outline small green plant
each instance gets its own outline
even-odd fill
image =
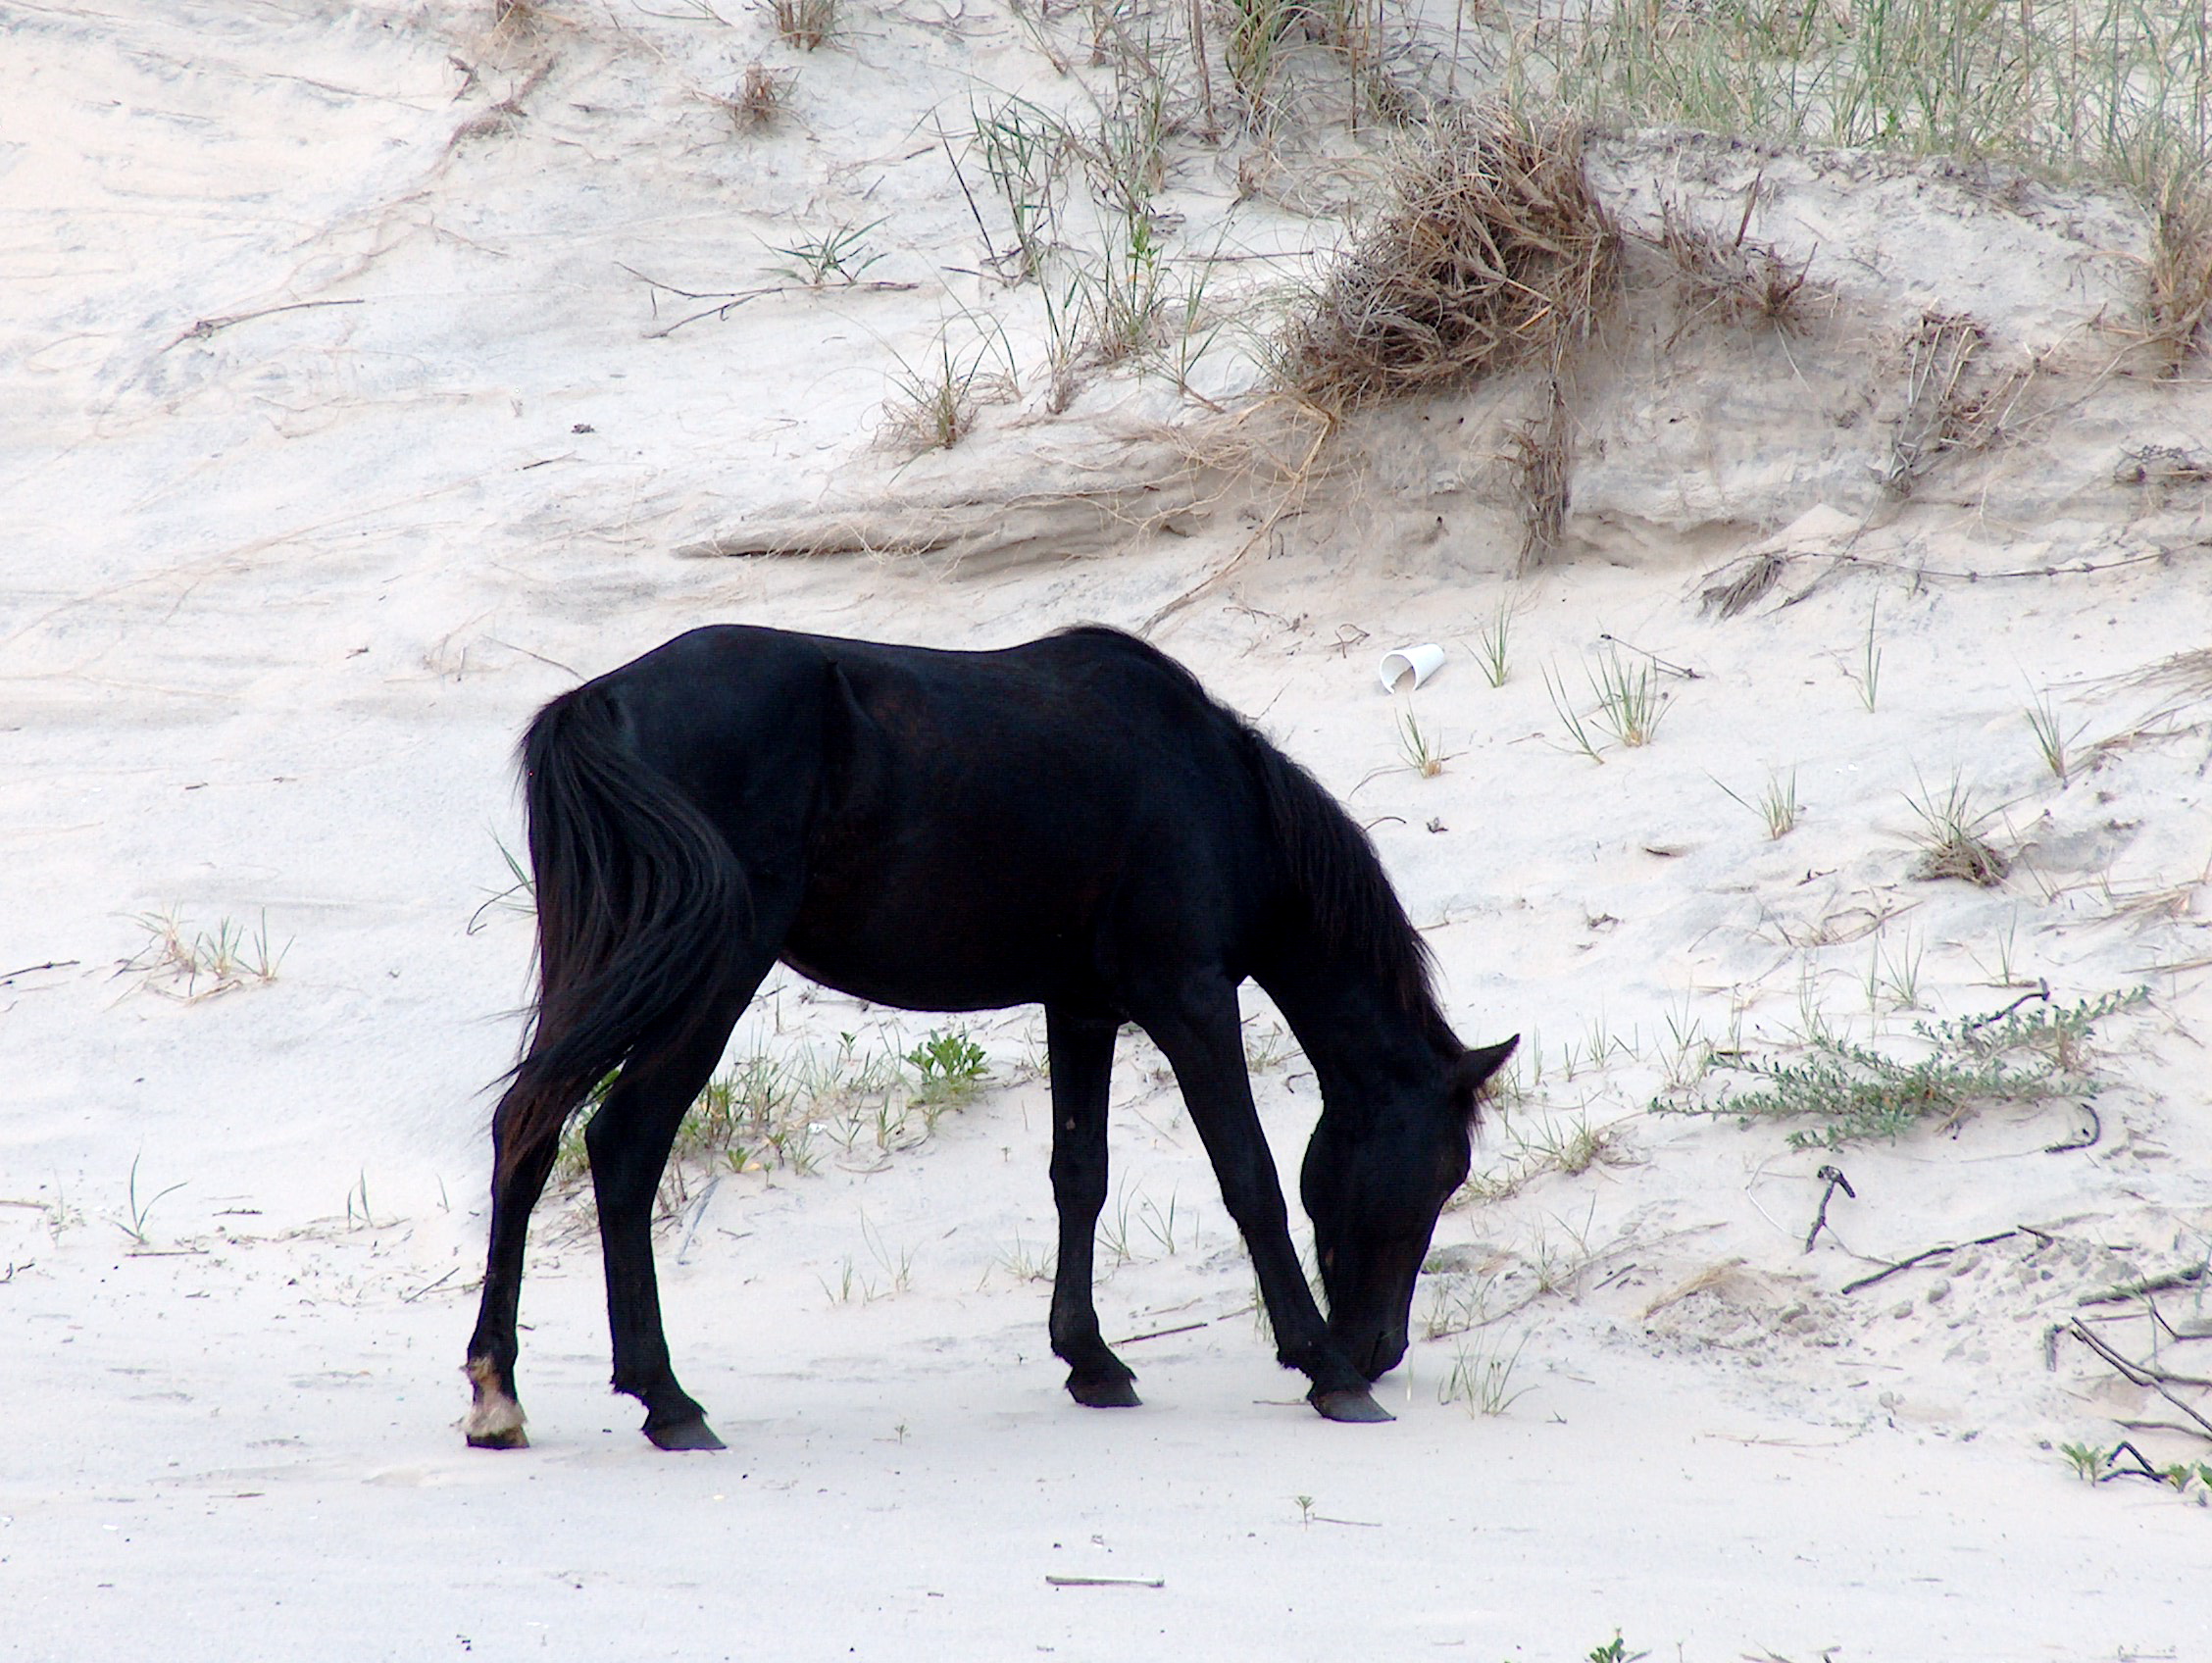
[[[1138,1220],[1165,1257],[1174,1257],[1179,1253],[1177,1196],[1172,1190],[1170,1201],[1164,1210],[1148,1197],[1140,1201],[1137,1214]]]
[[[1894,953],[1881,934],[1876,935],[1865,983],[1869,1011],[1879,1011],[1885,997],[1892,1009],[1916,1009],[1919,1004],[1919,983],[1923,948],[1908,929],[1902,932]]]
[[[1575,1178],[1598,1166],[1617,1166],[1629,1163],[1613,1125],[1593,1125],[1581,1113],[1569,1120],[1543,1119],[1527,1134],[1511,1125],[1506,1129],[1514,1149],[1501,1163],[1470,1176],[1452,1203],[1492,1202],[1509,1198],[1535,1179],[1552,1173]]]
[[[1257,1026],[1256,1019],[1246,1019],[1243,1034],[1243,1046],[1248,1073],[1258,1074],[1283,1067],[1293,1053],[1293,1040],[1281,1023],[1269,1022],[1264,1029]]]
[[[1015,1281],[1031,1283],[1051,1282],[1055,1278],[1056,1256],[1050,1249],[1031,1249],[1018,1233],[1012,1245],[997,1256],[993,1267],[1003,1271]]]
[[[1570,743],[1566,748],[1577,751],[1602,766],[1604,759],[1587,726],[1575,709],[1560,680],[1547,667],[1543,673],[1546,688],[1554,709],[1567,731]]]
[[[884,222],[880,219],[859,227],[840,224],[822,236],[789,246],[773,247],[798,264],[780,269],[782,275],[811,287],[823,287],[833,277],[848,286],[858,281],[861,275],[881,258],[880,254],[865,252],[867,235]]]
[[[290,943],[273,947],[264,908],[257,929],[249,937],[243,926],[227,916],[219,920],[213,930],[192,930],[176,908],[165,912],[139,915],[132,921],[150,936],[146,945],[126,966],[143,975],[145,987],[192,1004],[249,984],[266,985],[274,982]]]
[[[932,1031],[903,1058],[917,1077],[916,1098],[929,1103],[954,1105],[973,1099],[988,1078],[988,1056],[965,1029]]]
[[[1725,1090],[1714,1100],[1657,1097],[1652,1112],[1734,1115],[1743,1127],[1764,1120],[1814,1120],[1822,1125],[1789,1133],[1791,1148],[1834,1149],[1855,1141],[1896,1138],[1921,1126],[1953,1129],[1981,1107],[2093,1095],[2103,1083],[2088,1070],[2086,1048],[2099,1020],[2145,1001],[2148,989],[2137,987],[2060,1007],[2046,1004],[1988,1017],[1960,1018],[1937,1024],[1915,1022],[1912,1032],[1925,1054],[1909,1061],[1840,1037],[1821,1024],[1808,1026],[1801,1061],[1715,1053],[1714,1072],[1741,1075],[1763,1083],[1750,1090]]]
[[[348,1191],[346,1199],[346,1216],[349,1229],[357,1227],[371,1229],[377,1228],[370,1206],[365,1168],[358,1174],[356,1184]]]
[[[1878,600],[1870,604],[1869,620],[1863,644],[1859,669],[1854,680],[1865,708],[1871,713],[1876,710],[1883,654],[1877,638]]]
[[[917,451],[951,448],[967,436],[983,402],[1007,396],[1015,383],[1003,331],[994,323],[979,328],[977,338],[965,349],[955,348],[950,325],[939,330],[930,355],[918,366],[899,356],[898,369],[891,377],[893,395],[884,406],[884,434],[894,442]]]
[[[1309,1527],[1313,1516],[1314,1498],[1306,1493],[1292,1496],[1293,1503],[1299,1508],[1301,1525]]]
[[[1500,599],[1489,624],[1479,629],[1476,649],[1477,662],[1491,688],[1501,688],[1509,675],[1508,651],[1512,610],[1508,600]]]
[[[1108,221],[1104,232],[1105,249],[1096,267],[1087,276],[1092,350],[1098,362],[1111,366],[1146,351],[1153,345],[1163,321],[1172,286],[1161,244],[1148,212],[1134,215],[1123,223]]]
[[[1633,1663],[1649,1655],[1648,1651],[1628,1652],[1621,1631],[1617,1628],[1615,1635],[1611,1640],[1595,1647],[1587,1654],[1586,1663]]]
[[[1399,754],[1409,768],[1422,778],[1433,778],[1441,773],[1447,758],[1432,737],[1420,725],[1415,713],[1409,708],[1399,713],[1396,720]]]
[[[2038,751],[2048,771],[2063,788],[2068,783],[2071,764],[2070,749],[2086,727],[2078,728],[2070,734],[2065,731],[2054,704],[2046,692],[2026,709],[2024,715],[2034,734]]]
[[[817,49],[830,37],[836,26],[837,0],[768,0],[768,9],[778,33],[786,42],[810,51]]]
[[[2094,1485],[2113,1452],[2103,1447],[2077,1441],[2060,1445],[2059,1452],[2071,1465],[2077,1477]]]
[[[1489,1320],[1488,1303],[1496,1282],[1495,1277],[1473,1275],[1434,1278],[1431,1281],[1428,1305],[1421,1322],[1423,1338],[1435,1339],[1463,1334],[1484,1326]]]
[[[1797,772],[1792,768],[1785,781],[1779,774],[1770,774],[1766,786],[1755,802],[1745,799],[1716,778],[1713,781],[1730,799],[1757,815],[1765,826],[1771,840],[1778,840],[1794,829],[1798,818]]]
[[[1480,1341],[1456,1344],[1453,1359],[1438,1391],[1439,1403],[1461,1402],[1472,1415],[1500,1416],[1530,1388],[1513,1389],[1510,1381],[1529,1338],[1525,1334],[1508,1352],[1501,1344],[1493,1347]]]
[[[128,1224],[119,1220],[114,1221],[141,1249],[151,1245],[145,1227],[152,1208],[168,1195],[184,1186],[188,1181],[179,1181],[165,1187],[141,1202],[138,1196],[136,1181],[141,1156],[134,1156],[128,1175],[127,1188]]]
[[[1659,687],[1657,668],[1648,662],[1632,668],[1624,664],[1617,650],[1608,649],[1590,680],[1599,704],[1593,718],[1623,745],[1634,749],[1648,744],[1666,708],[1666,697]]]
[[[1647,663],[1632,668],[1623,662],[1618,651],[1608,647],[1595,670],[1584,669],[1597,706],[1586,718],[1577,712],[1561,681],[1546,670],[1545,681],[1554,709],[1567,731],[1571,748],[1601,764],[1604,759],[1591,730],[1594,725],[1624,747],[1636,748],[1648,744],[1667,707],[1666,695],[1659,685],[1657,668]]]
[[[1993,817],[1993,811],[1979,810],[1955,771],[1947,787],[1939,796],[1921,780],[1919,794],[1905,797],[1922,826],[1913,837],[1923,850],[1914,875],[1925,880],[1958,879],[1986,888],[1999,884],[2009,870],[2010,861],[1980,834]]]
[[[534,881],[530,873],[504,840],[494,833],[494,840],[512,881],[508,886],[498,891],[484,891],[487,897],[472,915],[464,932],[470,935],[478,933],[486,913],[496,910],[509,911],[525,917],[533,917],[535,912]]]

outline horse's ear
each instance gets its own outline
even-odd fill
[[[1464,1051],[1453,1067],[1453,1092],[1455,1100],[1463,1102],[1471,1120],[1477,1111],[1478,1095],[1483,1085],[1511,1056],[1517,1048],[1521,1036],[1517,1034],[1495,1045],[1476,1047]]]

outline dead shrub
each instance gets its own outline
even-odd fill
[[[2212,199],[2203,188],[2173,185],[2163,193],[2154,227],[2149,272],[2149,342],[2160,358],[2162,377],[2174,378],[2201,337],[2208,318],[2212,318]]]
[[[1986,329],[1972,316],[1926,311],[1905,344],[1907,364],[1905,403],[1882,479],[1885,490],[1898,497],[1910,496],[1921,479],[1945,453],[1986,448],[1999,441],[2014,409],[2036,374],[2035,361],[2002,367],[1984,360],[1991,341]]]
[[[768,10],[777,32],[786,42],[809,51],[817,50],[831,36],[836,26],[836,0],[768,0]]]
[[[1671,339],[1677,339],[1708,316],[1733,324],[1760,320],[1787,333],[1802,325],[1809,260],[1792,263],[1770,245],[1746,236],[1749,209],[1731,241],[1689,217],[1677,203],[1663,201],[1658,245],[1673,263],[1684,314]]]
[[[777,71],[769,69],[764,62],[757,60],[745,68],[733,98],[724,101],[735,125],[741,128],[762,128],[772,125],[782,111],[784,100],[796,76],[796,71]]]
[[[1618,269],[1620,236],[1584,176],[1581,128],[1567,124],[1536,126],[1510,112],[1445,111],[1412,136],[1390,170],[1386,206],[1326,272],[1319,290],[1285,328],[1280,373],[1293,391],[1326,411],[1338,412],[1491,371],[1535,356],[1557,369],[1568,346],[1585,337]]]
[[[1507,431],[1524,532],[1519,564],[1524,572],[1541,564],[1558,546],[1568,511],[1572,435],[1565,393],[1556,375],[1547,379],[1544,413]]]

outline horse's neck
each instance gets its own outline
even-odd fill
[[[1275,1001],[1315,1071],[1326,1103],[1349,1105],[1378,1102],[1378,1095],[1432,1088],[1446,1061],[1428,1023],[1402,1008],[1392,989],[1361,967],[1311,950],[1290,950],[1254,969],[1253,978]]]

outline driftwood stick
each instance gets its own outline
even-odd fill
[[[2204,1278],[2208,1266],[2201,1264],[2181,1270],[2114,1286],[2096,1293],[2082,1295],[2077,1302],[2079,1306],[2124,1302],[2152,1293],[2171,1290],[2195,1284]]]
[[[1816,1178],[1825,1182],[1826,1187],[1820,1201],[1816,1218],[1805,1239],[1804,1252],[1811,1252],[1822,1230],[1828,1227],[1828,1208],[1835,1192],[1839,1188],[1850,1198],[1856,1199],[1856,1194],[1848,1180],[1839,1168],[1832,1164],[1817,1169]]]
[[[2126,1358],[2094,1335],[2077,1319],[2072,1325],[2072,1333],[2132,1384],[2153,1389],[2194,1423],[2205,1437],[2212,1438],[2212,1421],[2179,1397],[2165,1385],[2160,1372],[2150,1370]]]
[[[1046,1585],[1057,1587],[1127,1587],[1161,1588],[1165,1587],[1164,1578],[1067,1576],[1049,1574],[1045,1577]]]
[[[1957,1253],[1965,1247],[1988,1245],[2025,1234],[2038,1235],[2047,1245],[2048,1237],[2026,1227],[2015,1228],[1962,1243],[1936,1246],[1892,1264],[1878,1272],[1844,1285],[1840,1291],[1848,1294],[1876,1285],[1902,1271],[1912,1268],[1932,1259]]]

